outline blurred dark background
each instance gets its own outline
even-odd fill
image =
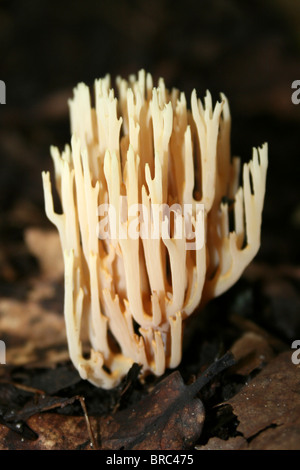
[[[5,282],[27,275],[28,264],[22,259],[23,229],[29,226],[51,226],[44,215],[41,170],[53,168],[48,149],[52,143],[61,147],[70,139],[67,99],[72,95],[72,88],[81,80],[91,85],[95,79],[110,73],[113,79],[119,74],[125,77],[143,68],[152,73],[155,81],[162,75],[168,88],[175,86],[186,92],[188,99],[194,87],[201,98],[208,88],[216,101],[221,90],[229,97],[232,116],[232,152],[247,161],[251,156],[252,147],[267,141],[269,145],[269,169],[261,248],[257,260],[272,266],[290,265],[297,267],[300,260],[299,141],[300,107],[291,103],[292,81],[300,78],[300,2],[293,0],[187,0],[181,2],[168,0],[134,1],[76,1],[0,0],[0,43],[1,51],[0,78],[6,82],[7,104],[0,107],[0,259],[2,263],[1,278]],[[14,266],[15,273],[9,270],[8,266]]]

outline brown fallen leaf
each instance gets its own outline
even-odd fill
[[[259,336],[266,341],[266,342],[271,348],[273,350],[278,353],[286,350],[287,344],[276,336],[271,333],[254,322],[241,316],[233,313],[230,317],[230,323],[236,328],[242,332],[249,333],[253,333]]]
[[[238,425],[234,431],[235,435],[227,439],[212,436],[205,445],[196,445],[196,450],[300,450],[300,367],[293,364],[291,360],[291,351],[285,351],[270,361],[254,379],[243,387],[240,392],[221,406],[230,406],[238,421]]]
[[[38,394],[30,400],[20,409],[16,411],[13,409],[8,410],[2,417],[6,423],[11,423],[24,422],[28,420],[33,415],[43,411],[48,411],[60,407],[62,408],[70,404],[73,404],[75,400],[80,399],[77,396],[70,398],[42,395],[44,394]]]
[[[237,361],[237,365],[235,367],[235,373],[247,376],[255,370],[261,368],[271,360],[274,356],[273,351],[266,339],[257,333],[249,331],[245,333],[235,342],[231,348],[233,354]]]
[[[136,405],[101,419],[100,424],[102,449],[149,450],[181,450],[189,448],[194,444],[201,434],[205,416],[204,406],[199,398],[195,398],[197,393],[218,374],[233,365],[235,361],[231,353],[228,353],[214,363],[191,385],[185,385],[179,372],[175,371],[159,383],[148,396],[144,398]]]
[[[0,331],[1,339],[5,340],[6,346],[6,364],[9,366],[35,365],[40,367],[46,365],[50,366],[59,362],[68,360],[69,356],[66,341],[65,325],[63,316],[53,311],[45,309],[43,306],[36,302],[30,301],[20,301],[4,298],[0,300]]]
[[[236,436],[238,437],[234,437],[227,439],[229,440],[223,440],[219,438],[215,437],[211,438],[207,444],[202,446],[200,445],[195,446],[196,451],[197,450],[244,450],[245,446],[247,446],[247,442],[245,438],[241,436]]]
[[[41,272],[43,277],[48,280],[57,280],[62,279],[64,271],[64,265],[59,236],[57,232],[53,230],[43,230],[35,228],[29,228],[25,230],[24,235],[25,241],[28,248],[32,255],[36,257],[39,263]]]
[[[243,387],[241,391],[227,402],[231,405],[234,413],[240,421],[237,429],[248,442],[247,449],[257,449],[300,450],[300,367],[292,363],[290,350],[282,353],[275,358],[249,383]]]
[[[27,423],[30,429],[35,431],[35,440],[30,440],[0,424],[0,450],[74,450],[78,449],[87,450],[91,449],[89,436],[87,430],[86,421],[84,417],[74,416],[69,416],[53,413],[46,412],[44,413],[38,413],[30,417]],[[91,418],[91,426],[96,429],[96,418]]]
[[[39,436],[35,431],[31,429],[27,422],[33,416],[43,412],[53,410],[59,408],[64,408],[69,405],[73,405],[76,401],[79,402],[85,418],[87,430],[87,434],[94,449],[98,448],[91,426],[85,403],[84,397],[79,395],[61,397],[48,395],[42,390],[31,387],[21,383],[12,382],[8,379],[2,379],[0,382],[0,424],[6,427],[20,436],[22,440],[35,441]],[[0,438],[1,437],[1,428],[0,430]]]

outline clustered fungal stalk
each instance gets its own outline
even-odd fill
[[[72,139],[62,152],[52,146],[51,153],[54,162],[56,187],[61,200],[62,214],[55,213],[49,172],[43,172],[43,180],[46,214],[59,230],[65,265],[65,288],[64,311],[70,357],[81,376],[97,386],[108,389],[115,387],[126,374],[134,362],[142,365],[142,373],[163,374],[166,369],[175,367],[181,362],[183,322],[198,306],[223,293],[235,283],[259,249],[267,166],[267,145],[254,149],[251,161],[243,166],[240,176],[240,159],[230,157],[230,113],[227,98],[221,93],[221,101],[213,105],[211,95],[207,91],[203,104],[193,91],[191,97],[191,110],[187,110],[186,96],[175,88],[169,93],[162,78],[155,89],[151,75],[141,71],[127,80],[117,78],[118,99],[108,77],[94,81],[94,107],[92,107],[89,88],[81,82],[75,89],[70,105]],[[120,228],[126,230],[134,217],[129,209],[135,204],[142,204],[144,213],[139,214],[138,227],[141,231],[146,220],[150,221],[151,231],[154,223],[150,216],[161,205],[188,207],[197,249],[189,249],[187,232],[183,229],[182,236],[177,236],[172,225],[168,236],[161,229],[158,237],[119,237]],[[114,209],[107,219],[107,233],[111,234],[117,224],[117,235],[103,237],[99,228],[99,206],[107,204]],[[202,228],[196,223],[199,204],[203,209]],[[88,355],[83,346],[83,332],[88,329]],[[162,229],[165,219],[161,212],[158,219]],[[128,201],[125,210],[121,203],[122,197]],[[179,221],[185,217],[177,214]]]

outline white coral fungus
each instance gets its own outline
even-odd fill
[[[100,387],[108,389],[117,385],[135,361],[142,366],[142,373],[163,374],[166,368],[175,368],[181,361],[183,321],[200,305],[221,294],[233,285],[256,254],[260,245],[261,222],[267,170],[267,144],[253,151],[252,161],[243,165],[240,179],[240,159],[230,157],[230,114],[227,98],[221,93],[221,101],[213,105],[211,95],[207,91],[203,104],[193,90],[191,97],[191,112],[187,107],[185,95],[176,89],[168,91],[162,78],[154,88],[151,75],[141,70],[137,76],[130,76],[128,81],[117,78],[118,99],[111,87],[110,76],[95,81],[94,90],[95,107],[92,108],[90,90],[82,82],[76,87],[70,105],[72,139],[61,154],[55,146],[50,149],[55,169],[56,187],[62,203],[62,214],[55,213],[49,172],[43,172],[43,179],[46,214],[58,229],[64,256],[65,272],[65,292],[64,309],[67,337],[71,360],[83,378]],[[150,213],[155,205],[172,205],[189,206],[194,229],[199,203],[204,209],[204,242],[194,250],[188,249],[185,231],[181,237],[175,237],[173,228],[169,237],[99,238],[99,205],[108,204],[114,208],[117,223],[126,228],[130,221],[129,208],[132,204],[141,204],[145,211]],[[128,214],[122,222],[120,202],[122,196],[127,198]],[[87,324],[89,344],[88,354],[83,353],[83,332]],[[195,230],[196,242],[202,230]],[[143,226],[145,212],[139,222]]]

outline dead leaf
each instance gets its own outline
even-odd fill
[[[87,430],[85,418],[77,416],[67,416],[59,414],[46,412],[47,413],[39,413],[29,418],[28,425],[35,433],[35,440],[31,441],[4,426],[0,423],[0,450],[75,450],[77,449],[86,450],[91,449],[89,436]],[[96,429],[96,419],[91,417],[91,426]]]
[[[64,361],[69,359],[65,330],[64,317],[57,313],[45,309],[38,303],[30,301],[19,301],[6,298],[0,300],[0,330],[1,338],[6,342],[6,364],[9,366],[34,365],[43,366],[47,365],[50,366],[58,362]]]
[[[27,421],[30,417],[40,412],[47,411],[60,407],[64,407],[67,405],[72,404],[79,398],[75,396],[71,398],[42,395],[40,394],[35,396],[31,399],[19,410],[11,409],[4,413],[2,417],[6,423],[14,423],[23,422]]]
[[[277,352],[281,352],[286,350],[287,344],[277,337],[256,323],[252,321],[237,314],[232,314],[230,317],[230,321],[234,327],[238,328],[242,332],[249,332],[253,333],[259,336],[267,342],[272,349]]]
[[[286,351],[275,358],[249,383],[243,387],[241,391],[226,403],[232,405],[233,411],[239,421],[238,430],[249,443],[247,448],[251,449],[260,448],[258,449],[300,450],[300,367],[292,363],[290,351]]]
[[[204,407],[199,398],[195,398],[197,393],[218,374],[234,364],[233,356],[229,353],[213,364],[191,385],[185,385],[179,372],[175,371],[159,383],[148,396],[144,398],[136,405],[101,419],[101,441],[103,449],[166,450],[179,450],[190,448],[200,436],[204,422],[205,414]]]
[[[234,437],[227,439],[229,440],[223,440],[217,437],[211,438],[207,444],[202,446],[195,446],[196,451],[197,450],[239,450],[244,449],[247,445],[247,441],[244,437],[240,436],[236,436],[238,437]]]
[[[237,361],[237,365],[235,367],[235,373],[247,376],[248,375],[255,370],[261,368],[271,360],[275,356],[272,349],[265,338],[258,334],[253,332],[246,332],[235,342],[231,348],[233,354]]]
[[[42,390],[33,388],[21,383],[12,382],[8,378],[0,380],[0,424],[7,427],[11,431],[17,434],[21,437],[21,443],[26,440],[33,441],[38,439],[39,435],[29,427],[28,422],[31,417],[43,412],[56,409],[61,409],[74,404],[75,402],[79,402],[85,418],[87,434],[94,449],[98,448],[97,442],[94,436],[85,403],[84,397],[79,395],[67,396],[54,396],[48,395]],[[63,380],[61,384],[63,387],[68,384],[74,384],[70,376],[67,381]],[[0,429],[0,438],[1,436],[1,427]]]
[[[31,228],[26,230],[25,229],[24,237],[29,250],[38,260],[43,277],[49,280],[58,280],[63,277],[64,269],[64,265],[59,235],[56,230],[43,230],[35,228]]]

